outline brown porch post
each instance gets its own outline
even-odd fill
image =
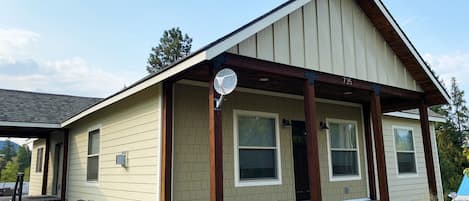
[[[428,183],[429,187],[430,196],[430,200],[437,200],[437,192],[435,172],[434,165],[432,148],[431,135],[429,125],[427,106],[424,102],[422,102],[419,107],[420,119],[422,134],[424,149],[426,166]]]
[[[66,199],[67,181],[68,171],[67,173],[68,163],[68,156],[69,138],[69,131],[70,130],[66,129],[62,132],[64,132],[63,141],[63,153],[62,172],[62,178],[61,195],[60,197],[61,201],[65,201]]]
[[[376,159],[377,167],[378,180],[379,190],[379,195],[380,193],[379,200],[382,201],[389,201],[389,195],[387,177],[386,165],[384,145],[382,123],[382,117],[380,95],[380,90],[378,86],[375,86],[374,92],[372,92],[371,97],[371,112],[373,127],[373,131],[375,142]]]
[[[209,133],[210,155],[210,201],[223,201],[223,168],[222,129],[222,117],[221,110],[216,109],[215,106],[216,94],[214,90],[214,86],[213,79],[214,77],[213,68],[210,68],[210,77],[208,89],[209,91],[208,97],[209,105]]]
[[[321,201],[322,199],[321,187],[320,176],[319,159],[318,144],[318,137],[316,123],[316,104],[315,95],[314,78],[313,73],[304,75],[308,78],[304,81],[304,99],[305,121],[305,125],[307,134],[306,138],[307,152],[307,159],[309,180],[310,196],[312,201]]]
[[[369,105],[363,105],[363,114],[365,138],[367,161],[368,161],[367,165],[368,177],[369,195],[371,200],[376,200],[376,190],[374,164],[373,147],[370,116],[370,109]]]
[[[162,94],[163,92],[162,124],[162,150],[161,182],[161,201],[171,201],[171,193],[172,161],[172,128],[173,124],[172,120],[173,116],[173,84],[170,82],[164,82]]]
[[[46,138],[45,147],[44,159],[43,170],[43,174],[42,191],[42,195],[46,195],[47,193],[48,174],[49,165],[50,145],[50,133],[48,133]]]

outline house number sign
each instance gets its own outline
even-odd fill
[[[352,78],[347,77],[343,77],[343,81],[344,85],[353,85],[353,83]]]

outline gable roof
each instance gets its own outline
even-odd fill
[[[40,93],[12,90],[0,89],[0,126],[16,126],[20,125],[27,127],[58,127],[65,120],[76,114],[91,105],[101,100],[98,98],[93,98],[72,96]],[[25,126],[25,124],[31,125],[29,126]]]
[[[83,117],[136,93],[148,87],[156,84],[176,74],[204,61],[210,60],[223,53],[233,46],[237,44],[282,18],[311,1],[312,0],[291,0],[283,4],[230,33],[224,36],[169,66],[160,72],[148,75],[127,88],[118,92],[78,113],[78,114],[64,121],[61,125],[64,127]],[[432,92],[436,102],[430,104],[440,104],[449,102],[449,95],[442,86],[405,35],[380,0],[355,0],[370,19],[375,26],[406,66],[411,74],[425,92]]]

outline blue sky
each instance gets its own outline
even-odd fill
[[[1,88],[104,97],[114,92],[146,75],[145,66],[151,47],[156,45],[164,29],[178,26],[192,37],[194,50],[229,32],[282,3],[285,0],[239,0],[235,1],[221,0],[186,0],[164,1],[160,0],[136,1],[74,1],[31,1],[19,0],[17,1],[3,1],[0,10],[0,76]],[[469,2],[462,0],[452,0],[451,4],[439,1],[407,0],[384,0],[385,4],[400,24],[418,50],[445,80],[455,75],[464,90],[469,91],[469,86],[464,75],[469,75],[469,27],[465,26],[469,17]]]

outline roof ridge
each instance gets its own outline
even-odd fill
[[[38,92],[22,90],[8,89],[4,89],[0,88],[0,91],[5,91],[21,93],[34,94],[40,95],[57,96],[71,97],[78,98],[95,99],[104,99],[102,98],[94,97],[80,96],[74,95],[60,94],[45,92]]]

